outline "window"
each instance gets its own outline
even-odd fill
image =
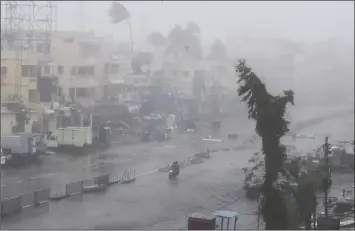
[[[38,43],[37,46],[37,52],[46,54],[50,52],[50,44],[46,43]]]
[[[82,67],[78,67],[78,74],[81,75],[89,75],[93,76],[94,74],[94,67],[92,66],[80,66]]]
[[[111,74],[118,74],[119,72],[119,64],[111,64],[110,73]]]
[[[87,88],[78,88],[77,87],[76,92],[77,97],[86,97],[88,96],[88,92],[89,92]]]
[[[1,66],[1,76],[6,76],[7,74],[7,67],[5,66]]]
[[[47,65],[43,67],[43,73],[48,75],[49,73],[50,75],[50,66]]]
[[[39,98],[39,92],[37,90],[31,89],[30,89],[28,93],[28,96],[29,102],[33,102],[36,103],[40,101]]]
[[[71,70],[71,75],[75,75],[78,74],[78,67],[72,67]]]
[[[109,65],[107,62],[104,67],[104,75],[107,75],[109,72]]]
[[[69,91],[69,96],[72,101],[76,100],[75,99],[75,88],[70,88]]]
[[[72,67],[71,72],[72,75],[83,75],[81,76],[89,75],[93,76],[94,74],[94,66],[81,66],[77,67]]]
[[[93,66],[89,66],[88,68],[87,66],[87,73],[88,75],[92,75],[93,77],[94,73],[94,67]]]
[[[62,75],[64,72],[64,66],[58,66],[58,67],[57,71],[59,75]]]
[[[51,135],[49,138],[49,140],[54,141],[56,140],[56,136],[55,135]]]
[[[37,77],[38,73],[38,67],[35,65],[22,65],[21,72],[22,70],[22,76],[25,77]]]
[[[57,94],[58,96],[62,96],[62,89],[63,88],[59,87],[57,89]]]
[[[65,43],[73,43],[74,42],[74,38],[70,37],[68,38],[64,38],[63,41]]]
[[[80,48],[80,53],[82,57],[91,57],[95,56],[99,54],[101,49],[100,50],[100,46],[92,44],[81,44],[79,50]]]

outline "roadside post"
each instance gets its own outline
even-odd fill
[[[331,150],[330,149],[330,145],[328,142],[328,137],[325,137],[324,149],[325,167],[325,173],[326,175],[324,179],[323,178],[322,186],[324,194],[325,194],[324,199],[324,207],[325,211],[324,212],[326,217],[328,217],[328,194],[331,184],[331,180],[329,164],[329,154]]]

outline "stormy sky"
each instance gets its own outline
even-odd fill
[[[334,37],[353,42],[354,32],[354,1],[321,1],[317,2],[313,1],[275,2],[268,1],[264,2],[250,1],[252,2],[234,1],[225,2],[221,1],[193,2],[189,1],[181,2],[150,1],[142,2],[135,1],[129,2],[121,1],[130,13],[134,40],[137,45],[142,45],[147,34],[154,30],[166,34],[175,24],[184,25],[190,21],[194,21],[201,27],[203,43],[208,43],[217,38],[225,39],[242,34],[247,35],[258,35],[275,37],[283,37],[299,41],[319,41]],[[84,2],[64,1],[55,2],[58,12],[57,24],[59,29],[72,29],[93,30],[102,35],[112,35],[123,40],[128,40],[129,32],[127,23],[123,22],[118,25],[111,25],[107,12],[112,1],[90,1]]]

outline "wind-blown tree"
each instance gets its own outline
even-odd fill
[[[317,183],[322,177],[315,177],[307,172],[301,171],[302,167],[306,166],[304,157],[300,157],[288,156],[288,157],[284,164],[284,168],[288,175],[283,181],[279,181],[278,186],[292,192],[292,197],[287,197],[287,201],[291,202],[291,198],[293,199],[294,204],[298,205],[296,209],[292,209],[292,203],[287,203],[288,217],[288,229],[298,229],[303,222],[305,228],[310,230],[312,216],[315,216],[317,205],[316,197]],[[258,152],[253,155],[248,162],[254,164],[249,168],[242,168],[245,176],[244,188],[247,189],[251,186],[260,184],[260,179],[256,173],[265,170],[265,164],[264,160]],[[291,187],[296,184],[297,188]]]
[[[157,32],[152,32],[152,33],[148,35],[147,40],[148,44],[154,46],[152,47],[158,48],[164,46],[166,43],[166,39],[161,33]]]
[[[186,27],[186,29],[185,29],[187,33],[192,34],[200,34],[200,27],[194,22],[189,22]]]
[[[199,33],[200,35],[200,29],[196,23],[192,22],[190,22],[185,29],[183,29],[179,26],[176,25],[170,32],[168,36],[168,39],[170,44],[166,52],[169,54],[173,54],[177,57],[187,52],[189,55],[195,58],[200,59],[202,58],[202,49],[201,47]]]
[[[215,40],[212,45],[211,47],[211,51],[209,57],[210,59],[223,60],[227,59],[227,49],[222,41],[219,40]]]
[[[248,118],[256,121],[256,132],[261,137],[262,143],[262,152],[264,155],[265,169],[264,182],[261,190],[264,198],[261,209],[261,213],[265,222],[265,229],[279,230],[288,228],[288,220],[286,203],[281,191],[277,184],[278,174],[288,175],[283,166],[286,156],[286,148],[280,142],[281,137],[285,135],[289,131],[288,127],[289,123],[285,118],[286,106],[289,103],[294,104],[294,94],[292,90],[283,91],[284,96],[274,96],[269,94],[264,83],[259,78],[246,64],[245,60],[240,60],[236,67],[236,71],[239,75],[238,85],[239,83],[238,95],[243,96],[242,101],[247,103],[248,107]]]
[[[176,57],[180,56],[180,55],[183,51],[185,42],[184,35],[184,31],[180,26],[176,25],[170,32],[168,36],[169,44],[170,42],[169,46],[166,51],[167,54],[172,54]]]
[[[115,24],[121,23],[122,21],[127,20],[129,28],[130,34],[131,49],[133,52],[133,45],[132,30],[130,20],[130,15],[128,11],[125,7],[125,6],[118,2],[112,2],[111,8],[109,10],[109,16],[111,20],[112,23]]]

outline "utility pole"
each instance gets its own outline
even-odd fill
[[[261,209],[260,205],[261,207],[260,203],[261,197],[260,195],[258,198],[257,216],[257,230],[261,229],[260,228],[260,218]]]
[[[328,137],[325,137],[324,152],[325,163],[326,179],[326,183],[323,180],[323,184],[325,183],[326,185],[327,186],[323,186],[324,192],[325,193],[324,198],[324,208],[325,216],[328,217],[328,194],[330,179],[329,162],[329,148]]]

